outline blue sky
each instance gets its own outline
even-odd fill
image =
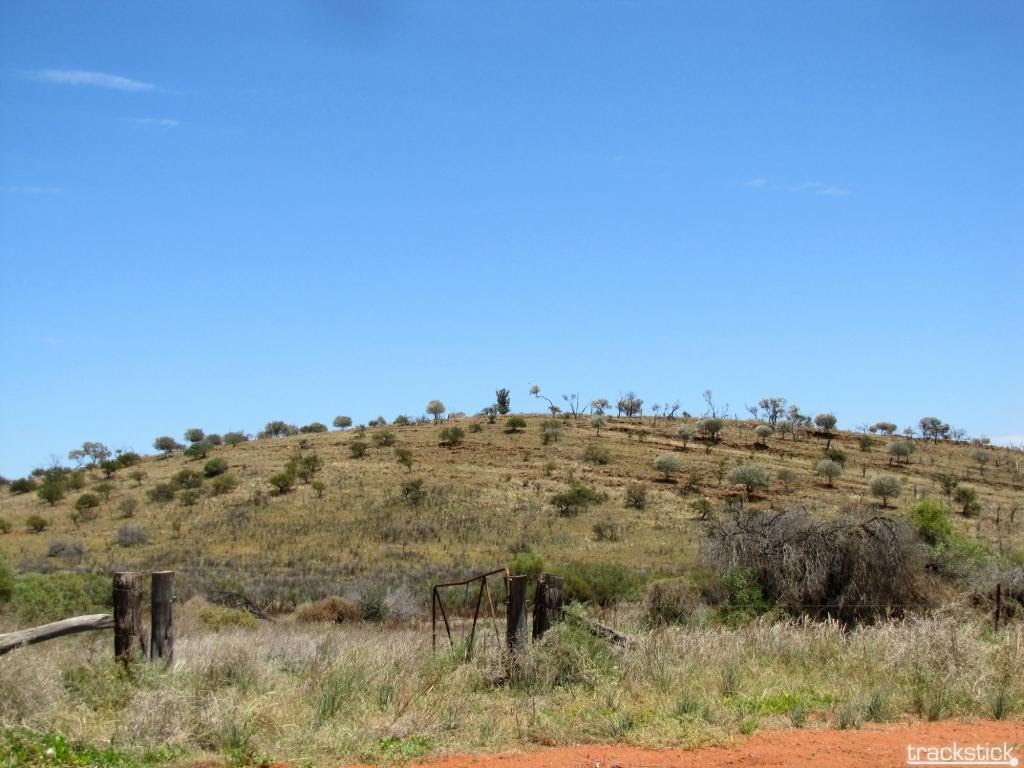
[[[1024,5],[1018,2],[636,3],[15,2],[0,4],[0,472],[13,477],[89,439],[147,452],[154,436],[194,427],[257,430],[271,418],[295,422],[420,412],[431,397],[470,413],[488,404],[499,385],[511,388],[514,408],[531,407],[527,387],[607,398],[633,388],[650,403],[677,399],[697,413],[707,387],[736,410],[764,395],[782,394],[809,411],[834,410],[845,427],[885,418],[906,425],[933,413],[975,434],[1024,441],[1024,349]]]

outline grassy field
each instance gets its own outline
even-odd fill
[[[24,649],[0,660],[0,722],[10,729],[0,739],[0,765],[53,765],[42,756],[47,745],[60,744],[63,764],[139,765],[213,757],[234,765],[286,760],[295,765],[354,762],[393,763],[433,754],[526,749],[540,745],[621,742],[644,746],[696,746],[770,728],[858,728],[867,722],[956,717],[1015,718],[1024,699],[1024,627],[1018,622],[997,632],[972,618],[949,613],[925,619],[882,623],[849,631],[834,623],[756,621],[736,629],[698,621],[685,628],[636,629],[632,646],[614,646],[589,634],[575,618],[560,625],[541,643],[530,647],[514,675],[499,655],[484,648],[470,663],[459,663],[448,653],[431,654],[427,628],[414,624],[401,627],[300,625],[288,620],[211,630],[196,619],[204,606],[194,601],[179,610],[178,662],[170,671],[145,663],[126,674],[110,657],[109,637],[73,638]]]
[[[325,595],[407,585],[425,602],[424,585],[441,576],[503,566],[516,551],[533,550],[552,567],[577,560],[624,563],[649,577],[686,573],[695,566],[703,526],[693,504],[707,498],[715,510],[743,501],[742,490],[728,483],[729,469],[756,462],[771,472],[772,484],[745,505],[777,509],[801,504],[820,516],[873,513],[879,502],[868,493],[868,483],[876,474],[893,474],[902,481],[903,493],[888,502],[899,516],[917,498],[946,499],[937,479],[946,473],[977,489],[981,508],[969,517],[953,515],[959,531],[996,552],[1020,551],[1024,540],[1024,452],[985,447],[986,464],[979,466],[968,443],[914,441],[915,450],[906,464],[893,464],[885,448],[900,437],[874,437],[865,451],[860,433],[838,432],[830,444],[846,453],[845,470],[830,488],[814,471],[827,443],[821,436],[772,436],[759,445],[753,422],[728,420],[719,442],[682,441],[675,435],[685,420],[612,418],[599,435],[586,420],[560,420],[561,436],[545,445],[541,435],[547,418],[533,415],[519,434],[478,418],[255,440],[232,447],[215,447],[206,459],[150,457],[106,480],[98,469],[85,470],[85,486],[51,506],[31,494],[0,494],[0,517],[11,529],[0,537],[0,555],[22,570],[175,569],[182,589],[201,592],[214,588],[235,589],[262,599],[292,603]],[[195,492],[162,503],[148,500],[147,493],[185,468],[201,474],[206,460],[223,458],[239,487],[222,495],[213,495],[209,479]],[[291,491],[279,494],[267,481],[294,456],[319,456],[323,466],[309,484],[298,480]],[[575,481],[594,487],[603,497],[576,516],[560,516],[549,499]],[[73,520],[75,499],[108,483],[94,520]],[[668,483],[653,466],[662,453],[679,458],[682,468]],[[464,442],[452,448],[439,445],[440,430],[454,424],[466,431]],[[643,486],[647,499],[643,510],[625,505],[625,493],[633,485]],[[34,514],[49,523],[43,532],[30,532],[25,523]],[[118,510],[126,498],[139,502],[131,520]],[[370,446],[364,458],[353,458],[350,447],[357,441]],[[396,449],[407,450],[411,469],[396,461]],[[402,487],[419,479],[423,486],[411,494]],[[394,440],[392,445],[376,445],[384,432]],[[136,535],[118,537],[124,526]]]

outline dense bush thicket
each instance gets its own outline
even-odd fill
[[[764,596],[792,614],[835,618],[851,624],[887,615],[900,615],[925,603],[924,573],[919,541],[907,523],[880,515],[864,521],[843,520],[817,521],[804,510],[796,507],[782,512],[749,511],[710,524],[703,552],[709,563],[723,575],[740,568],[753,572]]]

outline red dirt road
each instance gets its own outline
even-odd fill
[[[761,768],[906,768],[908,745],[943,747],[956,743],[962,746],[1015,744],[1012,754],[1024,767],[1024,721],[946,721],[934,723],[921,722],[897,725],[867,726],[860,730],[809,729],[762,732],[729,746],[684,750],[652,750],[619,745],[595,745],[553,748],[519,754],[464,756],[433,759],[418,765],[428,768],[740,768],[757,766]]]

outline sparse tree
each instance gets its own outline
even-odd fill
[[[279,494],[284,494],[291,490],[294,484],[295,478],[294,474],[286,470],[276,473],[268,478],[267,482],[275,488]]]
[[[915,446],[913,442],[908,440],[902,440],[890,443],[886,447],[886,452],[889,456],[889,464],[891,465],[895,457],[897,464],[902,463],[909,463],[909,458],[915,450]]]
[[[47,481],[38,489],[37,494],[40,500],[45,502],[52,507],[65,497],[65,489],[63,483],[55,481]]]
[[[752,498],[755,490],[768,488],[770,484],[770,477],[768,471],[759,465],[749,464],[736,467],[728,473],[728,479],[731,485],[740,485],[744,487],[748,498]]]
[[[563,394],[562,397],[567,404],[569,410],[575,421],[579,421],[585,410],[585,405],[581,403],[579,395],[576,393],[571,394]]]
[[[978,464],[979,474],[983,475],[986,465],[990,462],[991,457],[988,451],[983,448],[975,448],[970,451],[970,457]]]
[[[190,428],[185,431],[184,436],[185,440],[190,443],[195,443],[204,440],[205,436],[204,430],[200,428]]]
[[[884,421],[880,421],[868,428],[873,433],[879,432],[885,435],[890,436],[894,435],[898,428],[895,423]]]
[[[899,496],[902,492],[902,483],[898,478],[892,475],[883,474],[873,477],[869,484],[869,491],[874,497],[882,499],[882,508],[887,507],[889,498]]]
[[[683,424],[677,431],[677,436],[683,444],[684,450],[687,446],[689,441],[695,437],[697,429],[691,425]]]
[[[633,392],[629,390],[626,394],[620,397],[616,404],[617,411],[620,416],[624,415],[628,418],[632,418],[635,416],[642,416],[643,400]]]
[[[230,447],[234,447],[244,442],[248,441],[248,437],[244,432],[237,431],[226,432],[224,436],[224,443]]]
[[[316,434],[328,432],[328,427],[322,423],[318,422],[313,422],[311,423],[300,427],[299,432],[303,434]]]
[[[549,399],[549,398],[542,394],[541,387],[535,383],[529,390],[529,394],[535,398],[542,399],[548,403],[548,409],[553,416],[561,410]]]
[[[948,500],[951,496],[953,492],[959,484],[958,478],[952,474],[941,474],[936,477],[936,480],[943,491]]]
[[[721,418],[711,417],[700,419],[697,423],[697,430],[708,439],[717,441],[724,427],[724,422]]]
[[[820,413],[814,417],[814,422],[817,427],[824,432],[827,439],[826,448],[830,447],[831,441],[833,438],[833,431],[837,424],[837,417],[829,412],[824,413]]]
[[[550,419],[542,422],[541,427],[541,432],[542,444],[547,445],[556,442],[562,437],[562,426],[555,419]]]
[[[826,478],[828,487],[833,487],[833,480],[841,475],[843,471],[843,465],[839,462],[828,459],[824,459],[816,463],[815,470],[817,475]]]
[[[772,427],[764,424],[755,427],[754,431],[758,439],[758,443],[766,447],[767,445],[767,440],[773,433]]]
[[[776,396],[763,398],[759,401],[758,405],[763,415],[764,420],[773,427],[785,413],[786,405],[786,398]]]
[[[963,485],[956,488],[953,497],[954,502],[961,508],[961,514],[965,516],[970,516],[980,511],[981,506],[976,489],[970,486]]]
[[[497,390],[496,391],[496,400],[495,407],[499,415],[507,415],[510,411],[510,391],[506,388],[502,388]]]
[[[426,410],[428,414],[432,415],[434,421],[436,422],[447,409],[442,401],[436,399],[428,402],[426,406]]]
[[[219,434],[214,433],[206,435],[206,441],[214,446],[219,446],[223,444],[223,437]]]
[[[593,412],[598,415],[604,415],[610,407],[610,402],[605,398],[597,398],[592,400],[590,404]]]
[[[919,422],[919,428],[924,439],[932,439],[936,444],[940,438],[946,439],[951,429],[949,424],[943,422],[938,417],[930,416],[922,418]]]
[[[709,389],[704,391],[702,396],[704,400],[706,407],[704,415],[713,418],[725,417],[728,414],[729,406],[727,402],[724,407],[719,408],[714,404],[712,391]]]
[[[599,437],[600,434],[600,430],[607,425],[607,418],[601,413],[594,413],[591,415],[590,422],[591,426],[596,432]]]
[[[682,463],[678,458],[670,454],[658,455],[654,462],[655,469],[663,475],[666,482],[670,481],[681,469]]]
[[[348,416],[339,416],[334,417],[333,426],[339,429],[344,429],[352,426],[352,418]]]

